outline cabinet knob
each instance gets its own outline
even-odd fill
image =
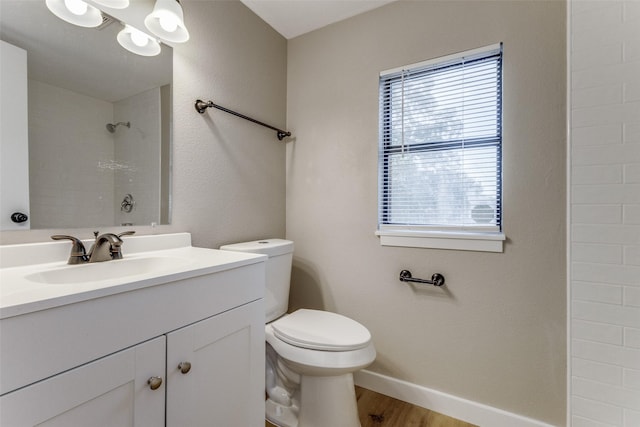
[[[178,366],[182,374],[186,374],[190,371],[191,367],[191,363],[189,362],[181,362]]]
[[[150,387],[151,390],[155,390],[159,388],[162,384],[162,378],[153,376],[154,377],[150,377],[147,382]]]

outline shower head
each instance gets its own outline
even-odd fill
[[[130,128],[130,122],[118,122],[114,124],[110,123],[109,122],[106,126],[106,129],[111,133],[115,133],[116,130],[118,126],[122,125],[123,126],[127,126],[125,127]]]

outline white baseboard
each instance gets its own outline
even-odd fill
[[[366,370],[362,370],[353,374],[356,385],[394,398],[482,427],[554,427],[549,424],[472,401],[461,398],[435,390],[394,378]]]

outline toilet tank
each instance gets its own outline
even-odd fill
[[[266,266],[265,313],[266,317],[265,322],[268,323],[276,319],[286,313],[288,305],[293,252],[294,246],[292,241],[281,239],[266,239],[254,241],[238,243],[221,246],[220,249],[230,251],[254,253],[268,255],[268,260]]]

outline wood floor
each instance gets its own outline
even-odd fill
[[[356,395],[358,403],[358,408],[359,416],[362,427],[478,427],[471,424],[392,398],[360,387],[356,387]],[[270,422],[265,422],[265,427],[275,427]],[[341,427],[339,426],[325,426],[328,427]]]

